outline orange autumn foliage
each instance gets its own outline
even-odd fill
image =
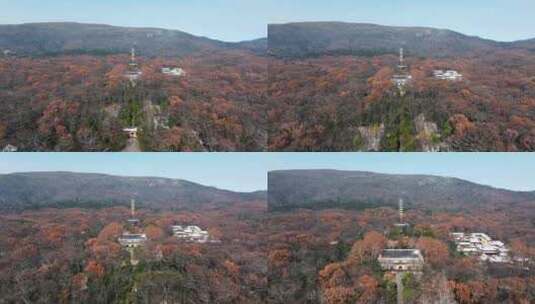
[[[91,260],[86,264],[85,271],[89,273],[89,274],[98,278],[102,277],[104,274],[105,270],[103,266],[99,263],[97,261]]]
[[[449,251],[447,245],[443,242],[439,240],[427,237],[423,237],[418,240],[416,244],[416,247],[421,250],[425,258],[425,260],[433,265],[438,267],[448,262],[449,255]]]

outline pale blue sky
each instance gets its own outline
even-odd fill
[[[267,186],[267,172],[271,170],[292,169],[325,169],[360,170],[384,173],[415,174],[427,174],[457,177],[483,184],[515,190],[535,190],[535,153],[349,153],[167,153],[145,153],[139,154],[117,153],[5,153],[0,155],[0,173],[39,171],[67,171],[103,173],[132,176],[157,176],[184,179],[225,189],[244,191],[265,190]]]
[[[330,21],[369,22],[387,25],[428,26],[453,29],[468,34],[498,40],[508,41],[535,37],[535,0],[449,0],[445,1],[423,0],[237,0],[73,0],[0,0],[0,24],[53,21],[70,21],[100,23],[129,26],[146,26],[178,29],[198,35],[229,41],[247,40],[267,36],[266,24],[302,21]]]

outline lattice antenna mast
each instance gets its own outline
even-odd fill
[[[135,218],[135,200],[133,199],[131,199],[131,217],[134,218]]]
[[[402,48],[400,48],[399,55],[399,63],[398,68],[401,73],[404,73],[406,70],[407,66],[405,65],[404,56],[404,49]]]
[[[399,213],[400,223],[404,223],[404,214],[403,199],[399,199]]]
[[[136,57],[135,48],[132,48],[131,51],[131,62],[134,63],[136,62]]]

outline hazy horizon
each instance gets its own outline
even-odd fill
[[[497,0],[477,0],[468,2],[457,0],[441,3],[419,0],[409,2],[396,0],[386,0],[379,3],[369,0],[360,1],[340,0],[328,2],[316,0],[298,0],[290,2],[281,0],[213,0],[209,2],[158,0],[149,2],[120,0],[112,2],[101,0],[74,3],[66,0],[53,0],[45,2],[34,0],[22,0],[14,2],[6,0],[0,0],[0,24],[14,24],[48,22],[72,22],[105,24],[117,26],[138,27],[151,27],[180,30],[191,34],[229,42],[244,41],[267,37],[267,24],[276,23],[326,21],[335,21],[357,23],[371,23],[390,26],[416,26],[448,29],[468,35],[499,41],[515,41],[535,38],[535,34],[532,30],[535,26],[535,19],[530,15],[535,9],[535,2],[526,0],[501,1]]]
[[[359,24],[370,24],[379,26],[392,27],[417,28],[419,27],[426,28],[431,28],[441,30],[449,30],[468,36],[481,38],[497,42],[511,42],[535,39],[535,36],[521,39],[508,41],[509,40],[497,40],[459,31],[456,31],[449,28],[432,27],[423,25],[391,25],[366,22],[355,22],[327,20],[317,20],[315,21],[301,21],[281,23],[270,23],[267,25],[280,25],[296,23],[336,23]],[[20,23],[0,24],[0,26],[12,26],[33,24],[72,23],[90,25],[104,25],[116,27],[133,28],[143,29],[144,28],[150,28],[175,31],[179,31],[199,37],[233,43],[234,42],[241,42],[252,41],[262,39],[268,39],[267,35],[265,36],[241,40],[231,41],[220,40],[209,36],[197,35],[180,29],[161,27],[130,26],[117,25],[101,23],[90,23],[74,21],[53,21],[49,22],[43,21],[45,22],[30,22]]]
[[[449,154],[419,153],[235,153],[191,153],[171,154],[149,153],[138,154],[112,153],[43,153],[35,154],[17,153],[11,154],[7,153],[0,155],[0,174],[39,172],[61,172],[92,173],[136,177],[157,177],[187,180],[204,185],[233,191],[244,192],[262,191],[267,189],[267,172],[278,170],[320,169],[358,171],[365,171],[386,174],[407,174],[430,175],[458,178],[478,184],[516,191],[535,191],[535,163],[531,161],[532,154],[514,153],[453,153]]]

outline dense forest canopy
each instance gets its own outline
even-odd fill
[[[20,151],[122,151],[129,141],[122,128],[139,127],[139,149],[149,151],[511,151],[531,151],[535,149],[535,57],[533,40],[505,43],[472,37],[446,30],[426,28],[387,27],[367,24],[325,23],[304,23],[269,26],[269,38],[236,43],[224,43],[175,31],[120,28],[95,25],[53,23],[0,27],[0,125],[0,147],[14,146]],[[391,81],[397,71],[399,47],[405,49],[405,63],[412,78],[402,97]],[[138,47],[138,65],[143,75],[134,87],[124,76],[129,67],[127,53],[132,46]],[[463,75],[460,81],[440,80],[433,76],[436,70],[453,70]],[[181,68],[184,74],[177,76],[166,75],[161,68]]]
[[[458,254],[448,234],[455,231],[483,232],[506,243],[513,256],[535,258],[535,223],[529,218],[535,216],[534,201],[506,209],[481,208],[456,212],[430,212],[418,209],[411,209],[405,214],[411,228],[402,233],[391,225],[399,219],[396,209],[380,207],[361,210],[333,209],[311,210],[295,210],[291,212],[277,212],[272,214],[267,221],[270,236],[268,261],[269,303],[396,303],[397,292],[395,278],[392,273],[384,272],[378,263],[377,258],[383,248],[416,248],[422,251],[426,263],[422,272],[416,277],[407,272],[403,277],[404,286],[402,297],[405,303],[532,303],[535,299],[535,276],[533,263],[501,264],[481,263],[478,258]]]
[[[250,202],[246,204],[234,203],[222,209],[198,209],[194,211],[157,212],[146,209],[139,210],[138,215],[142,222],[142,228],[150,240],[142,247],[136,248],[135,253],[140,262],[136,267],[129,264],[129,254],[116,240],[126,229],[126,221],[130,213],[126,207],[109,207],[101,209],[80,209],[76,208],[31,210],[15,214],[0,214],[0,302],[5,303],[212,303],[265,303],[267,266],[264,254],[266,246],[264,238],[259,237],[258,223],[262,220],[265,202]],[[222,242],[210,244],[183,243],[171,234],[170,225],[201,225]]]
[[[535,54],[527,51],[501,51],[479,57],[440,59],[411,57],[407,59],[413,79],[404,96],[400,97],[391,79],[395,73],[397,58],[391,54],[371,57],[351,56],[323,56],[316,58],[289,60],[270,59],[268,127],[269,149],[273,151],[439,151],[531,151],[535,149]],[[432,72],[437,69],[454,69],[463,74],[463,80],[455,82],[434,79]]]
[[[122,129],[135,127],[139,129],[138,150],[155,151],[264,151],[267,140],[265,124],[267,61],[265,57],[267,39],[229,43],[196,36],[174,30],[147,28],[127,28],[104,25],[73,23],[37,23],[17,25],[0,25],[0,147],[14,147],[20,151],[122,151],[129,142]],[[127,75],[133,66],[129,55],[133,47],[136,51],[135,66],[141,76],[135,82],[129,81]],[[181,70],[178,74],[165,74],[163,68]]]
[[[264,149],[266,140],[265,127],[265,59],[246,51],[226,51],[213,53],[198,54],[179,58],[138,58],[144,76],[134,88],[124,76],[129,58],[125,55],[110,55],[106,56],[80,55],[37,58],[0,58],[0,146],[13,145],[21,151],[120,151],[126,145],[126,135],[121,130],[126,127],[136,126],[141,128],[140,141],[144,151],[260,151]],[[167,76],[160,72],[163,67],[181,67],[187,74],[183,77]]]
[[[269,214],[266,225],[270,230],[270,251],[268,257],[268,298],[271,303],[396,303],[399,294],[406,303],[529,303],[535,300],[535,277],[533,260],[535,256],[535,192],[517,192],[493,188],[454,178],[420,175],[396,175],[354,171],[320,170],[283,170],[269,172],[268,203]],[[451,232],[483,232],[506,244],[515,263],[482,263],[477,256],[467,256],[458,252],[451,236]],[[395,274],[382,269],[378,261],[379,254],[386,248],[419,249],[426,260],[421,273],[402,272],[403,291],[398,294]],[[399,222],[398,201],[403,198],[405,229],[393,224]]]
[[[403,275],[405,303],[531,303],[535,298],[534,282],[535,238],[535,199],[519,194],[440,177],[418,176],[385,176],[367,172],[345,172],[319,170],[304,176],[302,171],[280,171],[277,182],[299,188],[297,181],[312,184],[292,197],[304,201],[290,209],[268,207],[263,193],[235,194],[183,181],[157,178],[121,177],[93,174],[51,173],[26,173],[1,176],[2,183],[10,188],[0,188],[1,204],[9,203],[15,195],[25,193],[39,200],[37,206],[20,202],[21,209],[0,212],[0,302],[9,303],[327,303],[396,303],[396,286],[393,274],[380,268],[377,258],[383,248],[419,248],[426,262],[420,275]],[[449,233],[460,232],[483,232],[505,243],[514,262],[502,264],[483,262],[476,257],[462,255],[456,251]],[[325,204],[318,204],[318,208],[298,209],[306,206],[306,191],[317,197],[316,187],[323,193],[319,180],[342,195],[352,194],[343,190],[353,187],[369,190],[368,204],[355,208],[334,204],[323,197]],[[416,205],[407,200],[405,220],[411,225],[403,231],[392,225],[398,220],[398,211],[390,202],[377,198],[377,189],[391,190],[385,183],[404,184],[406,197],[422,203],[430,198],[427,192],[415,190],[415,183],[435,193],[441,188],[442,193],[437,200]],[[127,207],[133,187],[138,193],[135,229],[146,234],[148,241],[131,251],[138,263],[132,265],[130,252],[120,245],[118,238],[131,229],[131,210]],[[183,241],[172,235],[172,225],[195,225],[207,230],[217,242],[199,243]],[[476,203],[450,201],[447,192],[455,193],[456,189],[465,194],[472,193],[468,199]],[[59,198],[81,194],[95,198],[93,202],[63,201]],[[103,201],[102,195],[112,194],[124,197],[126,202]],[[522,196],[523,201],[507,204],[502,200]],[[295,175],[293,180],[279,177],[281,173]],[[435,208],[456,203],[457,209]],[[222,196],[225,203],[211,203]],[[343,179],[354,182],[340,186]],[[189,208],[168,208],[185,205]]]
[[[426,28],[387,27],[367,24],[325,23],[312,22],[269,26],[268,51],[270,55],[269,72],[268,146],[271,151],[531,151],[535,149],[535,55],[531,41],[501,43],[468,36],[450,31]],[[392,79],[397,72],[399,48],[404,48],[408,73],[412,78],[401,96]],[[434,77],[435,70],[453,70],[463,75],[460,81],[450,81]]]

